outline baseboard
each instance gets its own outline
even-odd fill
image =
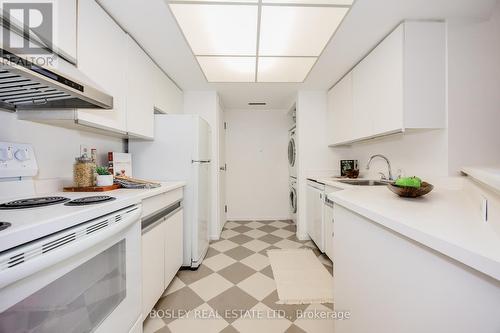
[[[212,241],[216,241],[220,239],[220,235],[209,235],[209,240]]]
[[[309,240],[310,240],[310,238],[308,234],[306,232],[305,234],[303,233],[299,234],[297,234],[297,238],[302,241]]]

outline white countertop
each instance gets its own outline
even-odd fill
[[[0,221],[11,223],[12,226],[4,230],[0,231],[0,252],[10,248],[53,233],[64,229],[139,203],[146,198],[151,197],[177,189],[186,185],[186,182],[161,182],[162,186],[157,188],[149,189],[121,189],[105,192],[67,192],[45,193],[28,197],[55,196],[60,196],[72,199],[98,195],[105,195],[115,197],[115,200],[94,205],[84,206],[67,206],[60,204],[43,207],[18,210],[0,210]],[[16,197],[0,197],[0,203],[8,202],[13,200],[24,199],[28,196]]]
[[[336,203],[396,232],[458,261],[500,281],[500,221],[482,222],[480,206],[463,190],[436,186],[434,191],[423,197],[415,199],[400,198],[383,186],[351,186],[344,190],[328,194],[328,198]]]

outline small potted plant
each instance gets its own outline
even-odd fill
[[[96,168],[97,177],[96,184],[98,186],[112,186],[114,181],[113,175],[111,174],[110,173],[106,167],[99,166],[97,167]]]

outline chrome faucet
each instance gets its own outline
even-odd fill
[[[386,161],[388,168],[388,178],[385,177],[385,174],[381,173],[380,172],[382,181],[383,180],[387,180],[391,181],[395,180],[393,178],[391,166],[389,159],[383,155],[379,154],[378,154],[371,156],[367,164],[366,169],[369,171],[372,160],[376,158],[381,158]]]

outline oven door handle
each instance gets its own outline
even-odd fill
[[[120,234],[135,223],[140,223],[141,207],[138,206],[125,212],[124,216],[120,221],[98,231],[82,239],[78,239],[65,245],[48,252],[39,251],[36,257],[20,263],[12,267],[5,267],[0,273],[0,289],[1,289],[15,282],[32,275],[40,271],[53,266],[70,258],[88,250],[95,246]],[[104,221],[113,218],[117,213],[102,219]],[[34,243],[47,243],[46,239]],[[34,245],[30,243],[25,247],[30,248]],[[75,226],[74,229],[78,228],[80,226]],[[71,232],[71,229],[67,231]]]

